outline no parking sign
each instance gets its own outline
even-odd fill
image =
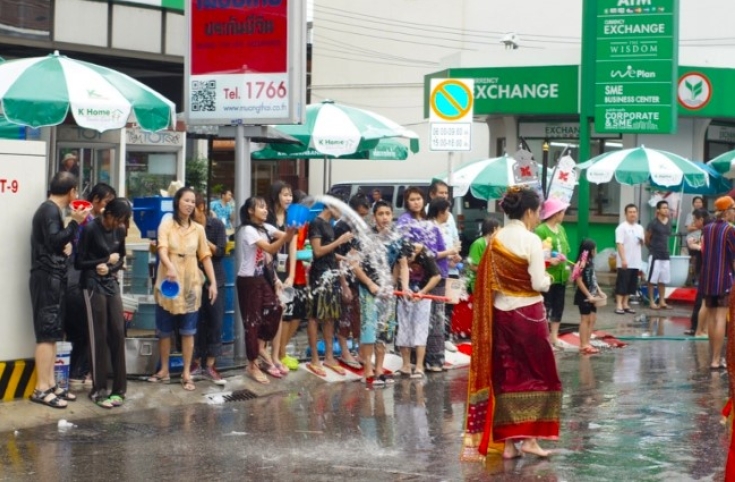
[[[434,151],[469,151],[472,147],[471,138],[474,95],[474,79],[431,79],[431,92],[429,97],[430,111],[430,149]]]

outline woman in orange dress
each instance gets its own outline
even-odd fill
[[[540,447],[536,439],[558,440],[562,392],[552,348],[548,341],[549,334],[541,292],[547,291],[552,281],[546,272],[541,240],[532,232],[539,222],[540,200],[537,192],[525,187],[511,186],[501,202],[501,207],[510,220],[496,234],[481,261],[477,275],[472,333],[472,355],[470,369],[463,460],[482,460],[493,450],[508,459],[526,454],[547,457],[550,452]]]

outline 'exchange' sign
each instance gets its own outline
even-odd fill
[[[599,132],[634,133],[672,133],[676,131],[677,121],[676,82],[678,43],[678,0],[598,0],[596,39],[597,43],[595,101],[595,129]]]

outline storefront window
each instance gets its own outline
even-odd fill
[[[115,154],[115,150],[110,148],[72,147],[64,147],[59,149],[58,154],[59,163],[58,170],[72,173],[78,180],[78,192],[80,197],[86,198],[93,186],[100,182],[112,184],[112,160]]]
[[[735,150],[735,126],[730,124],[714,122],[708,128],[706,136],[705,160],[708,161],[720,155],[730,151]]]
[[[167,190],[170,183],[176,179],[177,158],[175,153],[158,153],[132,152],[128,151],[126,159],[127,185],[127,191],[126,196],[130,198],[153,196],[160,195],[160,190]]]
[[[31,39],[50,39],[51,22],[53,13],[51,0],[0,0],[0,33],[10,36]]]

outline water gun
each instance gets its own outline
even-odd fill
[[[558,258],[561,262],[566,262],[573,265],[574,263],[575,262],[569,260],[563,253],[560,253],[556,251],[552,251],[551,253],[551,257],[554,258]]]
[[[578,262],[574,266],[571,276],[571,281],[575,281],[581,274],[583,267],[586,266],[589,254],[589,251],[585,250],[582,254]]]
[[[426,294],[422,295],[414,292],[408,293],[402,291],[397,290],[393,291],[394,296],[404,296],[405,293],[412,297],[417,298],[426,299],[439,302],[449,302],[452,300],[448,297],[444,296],[432,295]]]

